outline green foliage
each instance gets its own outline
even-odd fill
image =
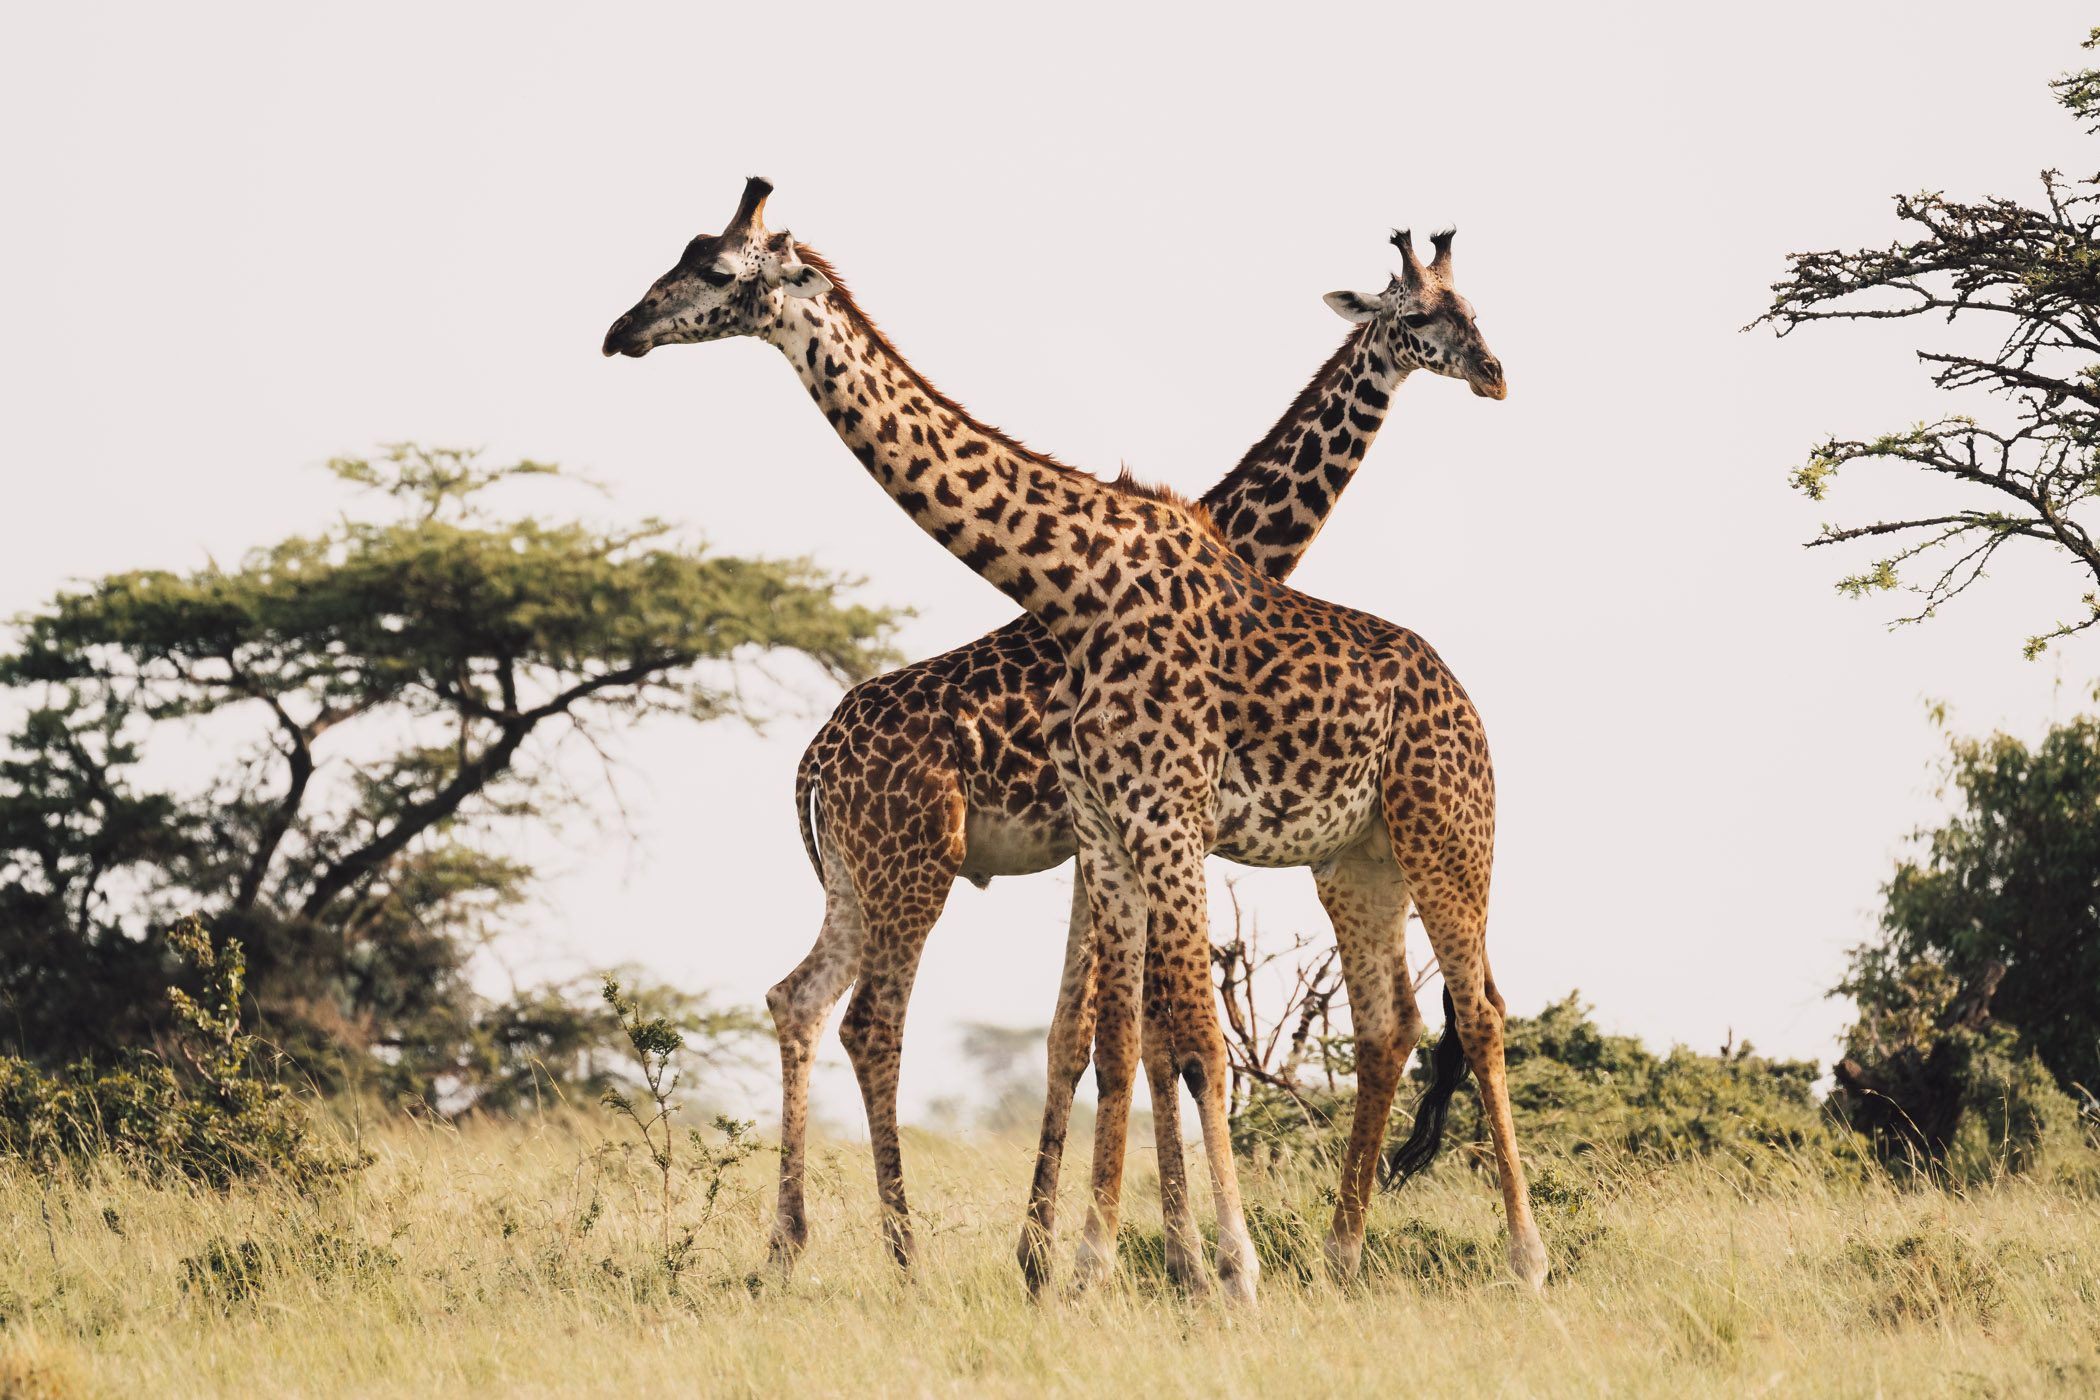
[[[1958,809],[1942,826],[1915,835],[1924,850],[1901,863],[1884,889],[1883,938],[1856,951],[1843,991],[1861,1003],[1863,1018],[1851,1048],[1868,1056],[1919,1039],[1953,995],[1953,987],[1996,965],[2005,969],[1989,1007],[1995,1017],[2014,1026],[2064,1086],[2100,1087],[2100,822],[2100,718],[2085,715],[2053,726],[2034,748],[2005,734],[1952,740],[1947,775]]]
[[[1957,1179],[1975,1181],[2003,1172],[2047,1175],[2066,1185],[2100,1188],[2100,1156],[2092,1139],[2097,1125],[2057,1083],[2043,1062],[2011,1027],[1996,1025],[1979,1032],[1957,1032],[1973,1039],[1965,1055],[1968,1068],[1965,1112],[1953,1142],[1949,1164]]]
[[[2059,102],[2078,119],[2086,122],[2088,134],[2100,134],[2100,70],[2086,69],[2072,72],[2052,81],[2051,86]],[[2100,27],[2091,31],[2081,47],[2089,51],[2100,47]]]
[[[112,1070],[82,1060],[52,1075],[18,1057],[0,1057],[0,1158],[20,1158],[43,1170],[78,1168],[105,1158],[150,1176],[184,1176],[222,1188],[243,1177],[272,1174],[306,1187],[358,1170],[368,1159],[320,1140],[305,1107],[285,1085],[263,1076],[256,1039],[242,1028],[238,1012],[245,967],[238,942],[215,948],[199,921],[189,917],[171,928],[166,940],[172,956],[202,980],[200,997],[172,987],[167,992],[183,1030],[173,1042],[191,1072],[180,1075],[168,1061],[144,1051],[129,1051]]]
[[[1498,1280],[1504,1272],[1503,1253],[1498,1240],[1489,1234],[1464,1231],[1411,1216],[1394,1227],[1367,1230],[1364,1254],[1365,1272],[1412,1279],[1427,1290],[1444,1291],[1488,1285]]]
[[[82,1027],[96,1027],[111,1045],[143,1043],[168,1010],[159,992],[171,971],[156,942],[130,936],[114,924],[107,882],[114,874],[158,868],[186,857],[191,847],[190,819],[176,800],[165,794],[139,792],[127,776],[141,756],[138,745],[123,734],[121,709],[93,710],[67,694],[52,704],[29,707],[8,747],[0,748],[0,1048],[52,1047],[57,1054],[76,1054],[88,1048]]]
[[[562,1096],[596,1100],[622,1080],[624,1061],[632,1048],[615,1010],[602,997],[602,980],[579,978],[527,988],[500,1002],[476,1002],[431,1040],[432,1052],[412,1063],[385,1067],[379,1076],[391,1097],[436,1104],[453,1093],[457,1084],[473,1085],[473,1111],[499,1113],[545,1107]],[[686,1038],[686,1057],[719,1068],[741,1063],[753,1045],[771,1034],[770,1024],[748,1008],[716,1006],[710,998],[654,981],[640,968],[621,968],[617,980]]]
[[[677,1118],[681,1107],[674,1096],[681,1074],[676,1062],[687,1047],[685,1035],[669,1016],[645,1009],[641,1000],[625,991],[616,977],[606,976],[601,991],[632,1051],[647,1102],[642,1105],[616,1085],[602,1090],[601,1103],[631,1125],[657,1175],[659,1264],[672,1285],[693,1266],[700,1239],[725,1205],[724,1196],[738,1167],[759,1150],[752,1123],[717,1114],[712,1122],[722,1142],[718,1147],[696,1128],[687,1130],[683,1154],[678,1150]],[[680,1211],[695,1188],[699,1196],[691,1214],[680,1220]]]
[[[2100,720],[2088,715],[2057,724],[2033,747],[2005,734],[1952,740],[1944,778],[1958,805],[1943,825],[1913,834],[1919,852],[1901,862],[1885,887],[1880,937],[1854,950],[1840,992],[1860,1009],[1838,1068],[1839,1101],[1892,1164],[1972,1182],[2005,1172],[2045,1174],[2067,1182],[2100,1185],[2100,1122],[2091,1087],[2100,1081],[2100,828]]]
[[[1597,1028],[1577,994],[1572,993],[1534,1018],[1510,1018],[1504,1038],[1512,1105],[1524,1127],[1527,1148],[1578,1158],[1594,1154],[1656,1162],[1698,1160],[1750,1179],[1796,1170],[1795,1161],[1843,1161],[1848,1137],[1825,1113],[1812,1087],[1819,1073],[1815,1062],[1767,1059],[1746,1043],[1711,1055],[1676,1046],[1667,1056],[1656,1056],[1633,1037],[1605,1035]],[[1483,1161],[1487,1135],[1475,1094],[1461,1092],[1454,1103],[1451,1123],[1458,1136],[1481,1147],[1468,1157]],[[1423,1048],[1421,1065],[1425,1067],[1434,1044]]]
[[[1801,1171],[1843,1171],[1861,1158],[1850,1133],[1830,1117],[1813,1089],[1819,1070],[1814,1062],[1768,1059],[1745,1044],[1707,1055],[1681,1046],[1659,1057],[1633,1037],[1605,1035],[1577,994],[1571,993],[1533,1017],[1510,1017],[1505,1026],[1505,1057],[1512,1103],[1522,1127],[1527,1155],[1570,1162],[1600,1159],[1615,1164],[1697,1161],[1748,1182]],[[1345,1142],[1353,1091],[1255,1092],[1234,1124],[1236,1146],[1246,1154],[1272,1162],[1300,1156],[1331,1164]],[[1475,1093],[1462,1089],[1453,1102],[1448,1133],[1474,1150],[1446,1155],[1482,1166],[1491,1162],[1486,1127]],[[1565,1210],[1577,1235],[1591,1228],[1586,1203],[1569,1177],[1541,1175],[1551,1210]],[[1411,1073],[1417,1085],[1426,1085],[1436,1037],[1426,1036]]]
[[[528,991],[511,1005],[491,1005],[473,993],[468,961],[531,890],[532,870],[495,852],[498,837],[523,822],[551,822],[578,802],[546,739],[569,733],[601,753],[600,730],[648,715],[760,720],[739,671],[762,651],[796,651],[837,680],[860,678],[884,660],[888,615],[844,601],[843,584],[802,562],[715,557],[656,520],[621,529],[493,510],[497,494],[561,484],[546,464],[482,465],[472,453],[402,446],[377,459],[335,462],[335,475],[379,502],[324,529],[251,551],[235,565],[118,573],[68,592],[20,620],[0,676],[27,718],[0,746],[0,1046],[48,1065],[152,1042],[171,1033],[172,1012],[157,994],[174,969],[144,932],[191,908],[249,950],[249,996],[282,1047],[327,1085],[370,1084],[452,1110],[478,1101],[507,1102],[586,1054],[581,1037],[612,1030],[571,988]],[[214,759],[208,781],[184,790],[144,790],[137,774],[163,747],[203,745]]]
[[[1353,1089],[1345,1087],[1310,1086],[1294,1083],[1287,1087],[1256,1080],[1248,1086],[1240,1107],[1230,1118],[1235,1154],[1268,1165],[1305,1157],[1320,1164],[1338,1166],[1340,1152],[1345,1145],[1353,1099]],[[1346,1038],[1336,1052],[1346,1058]]]
[[[2069,564],[2077,602],[2023,645],[2030,659],[2060,639],[2100,624],[2100,543],[2094,511],[2100,487],[2100,175],[2071,180],[2045,170],[2041,200],[2032,205],[1997,197],[1965,202],[1931,190],[1895,199],[1901,235],[1868,248],[1793,254],[1762,321],[1784,335],[1812,322],[1923,317],[2002,336],[1995,349],[1976,354],[1973,339],[1917,353],[1939,390],[1990,390],[2008,410],[1988,422],[1956,413],[1878,437],[1826,439],[1791,476],[1792,485],[1813,501],[1824,501],[1842,475],[1876,467],[1934,479],[1946,491],[1926,508],[1861,524],[1824,526],[1811,546],[1872,546],[1878,553],[1838,582],[1839,591],[1854,598],[1907,588],[1920,600],[1901,622],[1922,621],[1982,579],[2002,547]],[[2100,134],[2100,69],[2068,74],[2052,83],[2057,100],[2093,134]],[[1921,498],[1905,486],[1901,511]]]
[[[1855,968],[1871,960],[1873,971],[1843,985],[1860,1000],[1861,1018],[1848,1032],[1836,1099],[1893,1169],[1923,1170],[1965,1185],[2007,1174],[2039,1175],[2069,1186],[2100,1189],[2100,1122],[2062,1087],[2022,1035],[2009,1025],[1957,1013],[1968,986],[1931,953],[1900,965],[1856,949]]]
[[[1488,1286],[1507,1277],[1503,1238],[1495,1218],[1484,1219],[1477,1228],[1460,1228],[1411,1215],[1392,1225],[1374,1221],[1367,1227],[1361,1263],[1367,1280],[1406,1279],[1428,1292]],[[1313,1284],[1332,1278],[1325,1254],[1334,1205],[1333,1188],[1324,1186],[1316,1197],[1252,1200],[1246,1207],[1247,1226],[1264,1276],[1264,1286]],[[1596,1189],[1549,1165],[1534,1169],[1530,1199],[1550,1252],[1553,1276],[1563,1282],[1611,1242]],[[1163,1231],[1125,1224],[1118,1233],[1119,1266],[1145,1290],[1163,1294],[1176,1292],[1166,1269]],[[1268,1175],[1269,1188],[1312,1177],[1326,1179],[1327,1166],[1308,1163]],[[1214,1250],[1216,1239],[1214,1223],[1200,1225],[1207,1246]]]

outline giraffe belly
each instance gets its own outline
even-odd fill
[[[1053,817],[1035,813],[1018,816],[1007,812],[982,810],[974,805],[967,812],[965,826],[966,849],[961,875],[981,887],[993,877],[1031,874],[1057,866],[1075,855],[1076,842],[1062,808]]]
[[[1288,773],[1283,781],[1257,782],[1259,756],[1235,755],[1228,760],[1218,790],[1217,823],[1212,852],[1240,864],[1264,867],[1292,867],[1319,864],[1355,844],[1380,820],[1377,764],[1370,758],[1317,771]]]

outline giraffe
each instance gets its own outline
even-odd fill
[[[850,985],[855,994],[840,1033],[862,1088],[888,1238],[900,1264],[914,1255],[895,1117],[903,1022],[923,946],[958,875],[983,888],[995,877],[1029,874],[1064,863],[1077,849],[1063,795],[1044,745],[1039,720],[1067,662],[1047,631],[1026,613],[1013,622],[962,646],[860,683],[850,690],[805,750],[797,770],[794,799],[806,853],[827,896],[824,921],[815,947],[768,995],[782,1058],[782,1144],[778,1201],[768,1249],[772,1268],[786,1277],[807,1240],[804,1183],[809,1074],[816,1041],[832,1008]],[[1272,578],[1285,579],[1301,560],[1365,456],[1401,383],[1418,367],[1459,376],[1459,360],[1450,353],[1426,361],[1392,332],[1403,322],[1427,343],[1444,332],[1401,294],[1395,277],[1381,295],[1333,292],[1327,302],[1355,324],[1271,428],[1200,500],[1236,553]],[[1167,1271],[1186,1288],[1201,1287],[1194,1259],[1196,1230],[1181,1179],[1178,1096],[1171,1068],[1161,1056],[1146,1056],[1167,1212]],[[1084,900],[1074,898],[1073,919],[1085,919]]]
[[[1070,939],[1051,1045],[1052,1076],[1020,1260],[1032,1288],[1046,1280],[1049,1210],[1089,1026],[1101,1089],[1090,1209],[1079,1258],[1082,1282],[1111,1266],[1148,947],[1157,948],[1158,974],[1145,1018],[1162,1028],[1173,1065],[1196,1098],[1219,1228],[1218,1275],[1229,1298],[1252,1303],[1258,1268],[1246,1227],[1224,1109],[1224,1046],[1210,992],[1204,854],[1211,849],[1248,864],[1314,866],[1330,916],[1366,925],[1414,902],[1445,972],[1451,1017],[1487,1108],[1510,1233],[1510,1265],[1522,1280],[1542,1284],[1546,1261],[1525,1193],[1501,1059],[1502,1008],[1483,945],[1494,814],[1492,778],[1479,714],[1427,642],[1385,621],[1295,592],[1234,554],[1200,506],[1124,481],[1106,483],[1025,447],[942,398],[875,328],[822,257],[762,222],[768,183],[754,179],[722,234],[698,237],[606,335],[605,353],[638,356],[660,345],[754,335],[781,350],[830,424],[877,484],[936,542],[1034,616],[1068,661],[1045,718],[1046,741],[1072,813],[1090,922]],[[1404,236],[1398,292],[1419,302],[1396,334],[1428,363],[1455,354],[1476,394],[1500,399],[1505,382],[1448,282],[1448,239],[1425,268]],[[1381,1128],[1404,1060],[1376,1056],[1358,1096],[1382,1095]],[[1379,1145],[1353,1132],[1344,1172],[1369,1186]],[[1390,981],[1398,947],[1382,947],[1362,982]],[[1353,319],[1372,319],[1370,299],[1346,296],[1338,308]],[[1417,333],[1441,322],[1440,344]]]

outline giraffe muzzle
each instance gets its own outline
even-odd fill
[[[634,312],[630,311],[617,319],[608,330],[602,345],[602,353],[607,357],[622,355],[639,358],[647,352],[649,345],[634,334],[637,318]]]

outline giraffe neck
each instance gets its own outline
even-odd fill
[[[1042,622],[1063,645],[1075,641],[1101,610],[1102,582],[1091,571],[1116,533],[1138,522],[1143,504],[1092,476],[1037,453],[976,420],[917,373],[836,282],[831,292],[813,300],[789,302],[767,338],[787,357],[818,408],[877,484],[936,542]]]
[[[1416,365],[1396,352],[1377,322],[1354,329],[1263,439],[1254,445],[1234,468],[1201,498],[1228,544],[1252,566],[1274,579],[1284,579],[1295,569],[1355,473],[1385,419],[1393,394]]]

